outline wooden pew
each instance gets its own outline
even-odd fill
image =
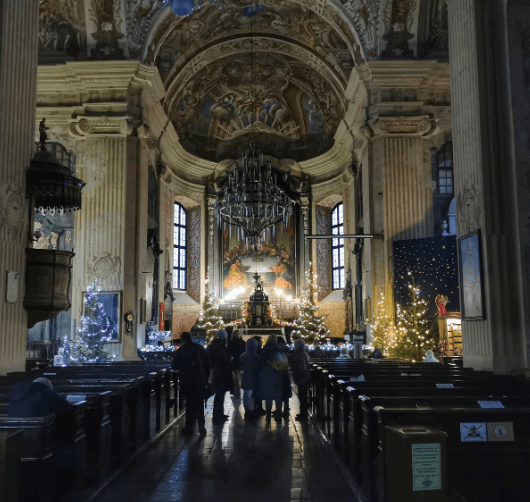
[[[52,438],[55,419],[54,414],[44,417],[27,419],[0,417],[0,432],[7,436],[11,433],[19,432],[19,435],[12,437],[14,443],[10,445],[9,458],[19,460],[16,466],[6,464],[6,458],[0,461],[4,463],[5,468],[16,468],[17,474],[13,474],[14,478],[5,479],[4,486],[0,485],[0,493],[9,493],[9,498],[5,499],[6,502],[53,502],[54,496],[54,471],[50,461],[52,457]],[[3,471],[5,476],[7,472],[13,473],[11,469]]]
[[[527,502],[528,492],[525,487],[530,465],[530,408],[482,409],[472,409],[464,408],[425,410],[401,408],[390,409],[379,407],[376,410],[378,424],[376,440],[378,444],[377,459],[375,470],[375,484],[363,484],[363,493],[367,501],[384,502],[386,493],[385,442],[385,427],[389,425],[428,426],[448,433],[448,445],[447,471],[449,490],[455,490],[463,496],[467,502],[498,502],[504,500],[512,502]],[[488,441],[463,441],[461,435],[461,423],[484,423],[488,424],[513,423],[514,441],[504,442],[489,431],[487,437]]]

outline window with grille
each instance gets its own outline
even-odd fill
[[[179,203],[175,203],[174,208],[174,239],[173,288],[179,290],[187,290],[187,215],[186,211]]]
[[[452,148],[451,142],[447,142],[436,154],[436,164],[438,171],[438,186],[439,194],[453,194],[453,171]]]
[[[343,289],[345,285],[344,262],[344,239],[334,238],[332,240],[331,252],[332,254],[332,286],[334,290]],[[344,227],[343,204],[339,203],[331,212],[331,230],[333,235],[344,235]]]

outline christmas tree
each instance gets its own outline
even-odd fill
[[[382,290],[374,312],[372,324],[372,329],[373,347],[380,349],[385,357],[397,357],[396,353],[399,342],[399,332],[396,328],[393,316],[390,314],[384,293]]]
[[[206,343],[209,343],[216,335],[219,330],[223,329],[224,325],[222,318],[219,314],[219,311],[217,299],[214,293],[210,293],[209,286],[209,279],[207,278],[205,282],[206,286],[205,298],[203,304],[203,308],[197,323],[197,327],[206,331]]]
[[[111,341],[114,331],[112,322],[105,312],[103,305],[99,300],[99,295],[102,289],[97,287],[97,279],[87,289],[87,293],[84,302],[84,314],[81,318],[82,327],[77,328],[77,338],[71,341],[67,336],[63,337],[64,356],[66,360],[67,364],[80,364],[95,363],[104,361],[113,360],[117,355],[111,354],[105,350],[105,343]]]
[[[315,296],[320,290],[316,282],[316,278],[310,262],[308,271],[306,271],[306,276],[308,280],[308,288],[302,290],[302,296],[300,300],[298,317],[295,321],[296,328],[291,335],[295,338],[300,338],[309,344],[324,341],[329,332],[325,325],[325,317],[320,317],[316,316],[316,312],[320,306],[315,303]]]
[[[405,359],[415,361],[422,361],[428,349],[434,350],[434,341],[428,335],[431,322],[427,315],[427,305],[426,301],[420,298],[421,289],[415,283],[413,274],[409,272],[413,283],[408,284],[409,294],[409,299],[407,305],[403,307],[397,303],[396,319],[398,331],[400,336],[398,346],[396,350],[396,356]]]

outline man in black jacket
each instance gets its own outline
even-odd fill
[[[182,344],[176,352],[173,358],[172,365],[172,369],[179,371],[179,376],[180,388],[186,400],[185,418],[185,425],[182,432],[185,434],[192,434],[195,426],[195,421],[197,421],[199,429],[199,433],[206,434],[203,402],[205,389],[209,372],[209,364],[205,349],[201,345],[193,343],[189,332],[183,332],[181,336]]]

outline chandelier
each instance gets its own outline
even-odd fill
[[[222,182],[222,186],[217,194],[216,207],[219,223],[223,222],[240,228],[245,237],[250,238],[253,244],[268,227],[272,226],[281,221],[288,225],[290,220],[293,216],[293,200],[288,196],[290,174],[282,172],[273,166],[270,161],[264,162],[263,154],[255,148],[255,144],[251,142],[239,164],[235,162],[232,170],[228,171]]]

